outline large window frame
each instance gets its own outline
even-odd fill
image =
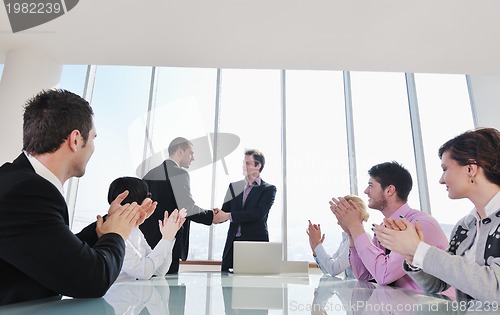
[[[419,84],[425,74],[400,73],[403,89],[397,92],[406,95],[405,104],[409,123],[407,127],[411,136],[413,155],[413,163],[410,167],[414,176],[414,189],[412,193],[418,196],[418,202],[411,202],[414,207],[432,213],[433,205],[433,194],[445,194],[444,190],[438,193],[436,188],[429,192],[429,183],[438,179],[427,177],[428,172],[436,167],[436,152],[428,152],[426,144],[429,132],[429,127],[422,126],[422,109],[429,106],[425,103],[433,96],[419,97]],[[295,131],[287,128],[294,125],[293,118],[289,116],[293,102],[289,98],[287,88],[288,74],[293,72],[286,70],[278,70],[280,79],[278,90],[279,98],[276,111],[280,113],[279,132],[281,161],[281,178],[276,184],[281,188],[276,198],[281,198],[272,210],[280,213],[281,227],[278,239],[283,243],[284,259],[298,259],[289,252],[288,236],[291,231],[287,227],[290,223],[290,211],[302,211],[292,209],[289,183],[291,168],[297,166],[290,162],[289,155],[291,150],[289,141]],[[356,72],[344,71],[342,86],[338,87],[344,94],[345,143],[348,153],[348,162],[345,168],[349,175],[349,182],[345,184],[345,191],[364,197],[363,188],[367,180],[366,167],[360,160],[359,152],[359,111],[356,92]],[[214,89],[213,102],[210,106],[214,112],[210,119],[213,147],[212,158],[214,162],[208,170],[212,174],[209,182],[202,184],[210,189],[205,199],[211,207],[220,206],[220,191],[218,174],[227,167],[219,156],[220,136],[222,132],[232,132],[223,128],[225,117],[223,113],[225,108],[224,97],[224,71],[234,71],[236,70],[212,69],[215,77],[213,85],[209,88]],[[79,79],[80,83],[86,81],[82,88],[64,81],[61,88],[68,88],[80,93],[87,99],[92,101],[94,85],[97,75],[95,66],[88,66],[85,75],[85,80]],[[150,116],[158,93],[158,74],[159,68],[151,67],[150,81],[145,83],[149,88],[147,110]],[[65,187],[67,200],[71,218],[73,218],[79,192],[79,179],[71,179]],[[466,99],[471,91],[461,91],[462,101],[469,102],[470,108],[466,110],[462,105],[463,116],[469,119],[453,132],[464,131],[473,127],[474,115],[474,106]],[[214,251],[214,240],[216,227],[212,226],[208,229],[207,250],[202,260],[220,260],[218,251]],[[147,127],[142,134],[145,140],[141,153],[144,158],[150,154],[151,148],[146,145],[149,137],[148,131],[152,130],[153,117],[148,116],[146,120]],[[467,213],[469,205],[465,203],[453,204],[461,209],[460,213]],[[238,158],[243,154],[237,150],[231,154]],[[305,230],[307,218],[304,218],[304,241],[307,237]],[[451,136],[451,132],[447,130],[446,137]],[[312,257],[307,255],[303,256],[312,261]],[[327,137],[324,144],[330,145]],[[309,253],[310,248],[304,248],[305,252]],[[196,181],[194,172],[191,180]],[[98,192],[104,196],[107,192]],[[296,74],[301,70],[294,70]],[[458,221],[457,217],[451,221]]]

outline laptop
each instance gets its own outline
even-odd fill
[[[233,262],[233,273],[236,274],[261,275],[280,274],[282,263],[282,242],[266,242],[244,241],[235,241],[234,244],[233,255],[234,253]]]

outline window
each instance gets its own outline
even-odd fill
[[[287,208],[283,209],[282,106],[281,70],[220,69],[220,87],[216,86],[218,69],[132,67],[98,66],[92,100],[97,131],[96,150],[87,167],[86,175],[79,180],[73,229],[76,233],[108,210],[107,193],[110,182],[120,176],[143,176],[148,160],[150,169],[168,157],[167,146],[174,137],[182,136],[194,141],[195,160],[190,168],[191,190],[196,204],[206,209],[221,207],[229,183],[243,179],[242,166],[244,149],[259,148],[267,159],[261,178],[277,187],[277,195],[268,220],[271,241],[282,241],[282,213],[287,210],[287,258],[291,260],[312,260],[306,233],[308,219],[322,225],[327,251],[333,253],[341,239],[341,231],[328,205],[329,199],[350,193],[351,181],[357,180],[358,195],[366,202],[367,198],[363,192],[367,185],[369,168],[378,163],[395,160],[404,165],[413,176],[414,186],[409,198],[410,207],[420,208],[412,134],[405,77],[403,73],[350,72],[350,86],[352,97],[354,144],[357,173],[350,179],[345,105],[343,73],[332,71],[285,71],[286,126],[286,160]],[[447,229],[472,208],[468,201],[448,199],[444,186],[437,184],[442,172],[436,150],[447,140],[473,126],[466,82],[463,75],[416,74],[415,79],[432,215]],[[211,227],[192,223],[189,260],[221,259],[229,222]],[[87,66],[64,66],[60,87],[82,95],[84,88]],[[212,160],[214,149],[211,136],[217,131],[219,138],[215,164]],[[382,216],[379,211],[371,210],[370,223],[380,223]],[[453,111],[453,124],[447,122]],[[151,96],[151,112],[148,111]]]
[[[81,96],[83,96],[85,85],[86,76],[88,65],[65,65],[62,70],[60,83],[59,88],[71,91],[72,92]]]
[[[474,128],[472,115],[465,76],[461,75],[415,74],[415,81],[421,125],[430,200],[432,214],[442,225],[448,237],[455,223],[462,217],[469,213],[473,206],[467,199],[454,200],[448,199],[446,188],[438,183],[442,173],[441,164],[438,154],[439,147],[450,139],[467,130]]]
[[[408,169],[412,176],[413,182],[413,188],[408,199],[409,206],[420,210],[419,196],[415,166],[413,143],[406,87],[405,74],[399,73],[351,72],[353,114],[357,165],[358,193],[366,202],[367,198],[364,192],[369,179],[368,170],[374,165],[389,161],[396,161]],[[370,216],[369,223],[379,224],[383,217],[379,210],[369,209]]]
[[[329,202],[332,197],[343,196],[350,193],[345,110],[342,72],[318,71],[286,71],[286,103],[287,123],[286,127],[287,139],[287,232],[288,260],[313,260],[306,232],[309,218],[312,223],[321,224],[322,233],[326,234],[324,245],[328,252],[332,254],[339,245],[342,239],[341,234],[342,230],[336,223],[336,219],[329,207]]]
[[[188,170],[190,174],[191,194],[197,206],[211,210],[212,164],[211,145],[209,141],[210,135],[214,131],[215,98],[217,71],[213,69],[175,68],[158,68],[158,82],[156,92],[156,100],[151,115],[151,144],[147,145],[148,156],[153,156],[161,152],[165,152],[152,168],[168,158],[168,146],[175,137],[183,137],[192,141],[195,159]],[[209,244],[209,226],[204,225],[193,222],[190,226],[190,243],[188,256],[190,260],[207,260]]]
[[[107,194],[110,183],[117,177],[128,176],[137,176],[137,167],[142,163],[145,134],[145,119],[148,103],[151,68],[145,67],[130,67],[98,66],[93,96],[91,104],[94,111],[94,122],[96,127],[97,135],[95,142],[95,151],[87,166],[86,173],[79,181],[74,220],[72,230],[78,232],[82,228],[95,220],[97,214],[105,215],[109,208],[107,200]]]
[[[67,90],[84,97],[84,92],[86,76],[88,66],[84,65],[65,65],[62,70],[59,88]],[[78,185],[78,179],[72,178],[65,183],[63,188],[66,193],[65,197],[68,205],[69,224],[71,229],[73,227],[74,211],[75,210],[74,203],[76,196],[75,194],[77,190],[72,188],[71,184]],[[79,230],[81,229],[79,224]]]
[[[271,241],[281,241],[282,196],[281,181],[281,145],[280,74],[279,70],[238,70],[228,69],[222,71],[220,126],[220,132],[237,135],[240,139],[240,145],[230,154],[224,158],[228,173],[226,174],[223,167],[217,168],[215,206],[221,208],[229,183],[243,179],[242,170],[242,164],[244,157],[244,150],[250,148],[258,149],[263,152],[266,160],[261,176],[263,180],[276,186],[277,190],[276,198],[268,216],[268,228]],[[229,222],[214,226],[214,260],[221,260],[222,252],[226,238]]]

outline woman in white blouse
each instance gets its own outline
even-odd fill
[[[309,225],[306,231],[309,237],[309,241],[314,259],[324,274],[328,274],[332,276],[336,276],[344,272],[346,278],[353,278],[349,260],[349,249],[350,241],[349,236],[344,230],[342,233],[342,241],[337,250],[332,256],[328,255],[322,244],[326,235],[321,233],[321,229],[319,224],[313,224],[309,220]],[[367,222],[369,215],[366,206],[362,200],[358,196],[352,195],[347,195],[344,197],[346,201],[352,200],[357,205],[361,213],[360,220]]]
[[[154,276],[164,276],[169,269],[172,259],[172,251],[175,241],[175,235],[184,222],[186,217],[186,210],[182,208],[179,212],[176,208],[169,217],[167,210],[165,213],[164,220],[158,222],[162,238],[153,250],[147,242],[143,234],[138,227],[134,228],[129,237],[125,242],[126,248],[124,262],[120,273],[117,280],[145,279],[149,279]],[[114,180],[109,187],[108,196],[108,202],[112,202],[116,196],[126,190],[128,190],[128,195],[122,204],[136,202],[140,204],[145,198],[150,197],[149,188],[144,180],[134,177],[121,177]]]

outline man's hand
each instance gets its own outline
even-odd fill
[[[340,226],[354,239],[361,234],[365,232],[362,224],[362,219],[361,210],[357,204],[351,200],[349,201],[342,197],[339,197],[339,199],[334,198],[329,202],[331,211],[336,217]]]
[[[215,215],[219,213],[220,209],[218,208],[213,208],[213,214]]]
[[[176,209],[171,213],[169,218],[168,211],[165,211],[164,220],[158,220],[159,226],[160,231],[163,239],[170,240],[174,239],[177,232],[186,220],[187,210],[183,208],[180,211]]]
[[[348,228],[343,225],[338,221],[337,222],[337,223],[348,236],[350,237],[350,232]]]
[[[222,210],[215,208],[217,209],[217,213],[214,209],[214,212],[213,223],[216,224],[224,222],[230,219],[230,213],[225,212]]]
[[[126,197],[127,197],[129,193],[128,190],[125,190],[125,191],[118,195],[115,199],[110,205],[108,212],[108,215],[110,215],[114,213],[116,211],[121,208],[121,204]]]
[[[120,235],[125,241],[129,236],[132,230],[137,224],[140,216],[139,207],[135,201],[131,204],[127,204],[118,206],[114,204],[117,199],[123,194],[122,192],[112,204],[113,210],[111,214],[108,214],[106,221],[104,222],[102,217],[99,214],[97,217],[97,225],[96,230],[98,237],[108,233],[116,233]]]
[[[316,257],[316,254],[314,250],[318,245],[323,243],[325,239],[325,234],[321,234],[321,229],[319,224],[312,224],[310,220],[308,220],[309,223],[306,232],[308,234],[309,238],[309,243],[314,257]]]
[[[137,226],[141,224],[154,213],[155,210],[158,203],[153,201],[149,198],[145,198],[139,207],[140,216],[138,221]],[[126,190],[118,195],[113,202],[112,202],[108,211],[108,215],[110,215],[120,208],[122,203],[124,199],[128,196],[129,192]],[[100,237],[99,232],[98,235]]]

